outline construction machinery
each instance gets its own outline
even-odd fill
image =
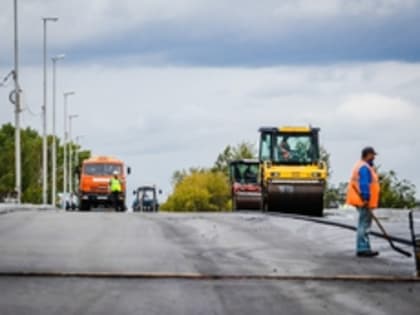
[[[259,129],[260,135],[259,155],[261,167],[262,207],[263,211],[272,211],[293,212],[318,216],[322,216],[323,212],[323,200],[327,177],[327,169],[325,163],[320,160],[319,135],[320,128],[308,127],[263,127]]]
[[[159,204],[157,196],[158,192],[160,194],[163,192],[160,190],[157,191],[156,186],[141,186],[138,188],[133,193],[135,197],[133,204],[133,212],[157,212],[159,209]]]
[[[258,160],[242,159],[231,161],[229,166],[231,187],[232,205],[232,210],[258,210],[261,206],[261,187],[259,177],[259,169],[260,165]]]
[[[130,174],[131,170],[129,167],[125,168],[124,162],[115,158],[107,156],[97,156],[84,160],[81,169],[78,173],[80,177],[79,188],[79,209],[83,211],[88,211],[93,207],[97,207],[101,206],[107,208],[113,207],[113,200],[109,188],[109,183],[115,172],[118,173],[118,177],[122,184],[122,190],[119,197],[120,210],[125,210],[126,190],[126,175]]]

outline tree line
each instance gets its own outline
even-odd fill
[[[42,137],[37,131],[28,127],[21,130],[21,143],[22,175],[22,202],[39,204],[42,203]],[[14,135],[15,129],[13,125],[9,123],[3,125],[0,129],[0,146],[1,150],[0,157],[0,202],[6,198],[13,196],[15,192],[15,152]],[[57,192],[62,191],[63,183],[63,146],[59,138],[56,139],[57,147]],[[52,156],[51,151],[53,138],[50,134],[47,139],[48,143],[48,202],[51,203],[51,190]],[[73,152],[78,152],[79,156],[79,164],[73,163],[74,168],[73,173],[76,168],[82,161],[90,156],[90,151],[80,151],[80,146],[71,142]]]
[[[228,145],[217,157],[212,167],[208,168],[191,168],[188,170],[181,170],[175,171],[172,177],[173,192],[161,207],[162,210],[171,211],[225,211],[231,208],[231,194],[229,178],[229,161],[240,159],[255,158],[256,154],[256,150],[253,144],[244,142],[234,146]]]
[[[383,170],[381,166],[378,166],[377,169],[379,177],[381,191],[380,196],[380,207],[387,208],[412,208],[416,206],[416,186],[407,179],[400,179],[394,170]],[[335,207],[345,204],[348,182],[342,182],[335,185],[328,181],[324,201],[326,207]],[[329,177],[332,175],[332,170],[330,164],[330,155],[325,148],[321,148],[321,158],[327,165]]]
[[[161,208],[162,210],[171,211],[225,211],[231,208],[231,191],[229,177],[229,161],[240,159],[257,159],[256,147],[252,144],[247,142],[242,142],[235,146],[228,145],[216,158],[213,166],[207,168],[199,167],[175,171],[172,178],[173,191]],[[392,170],[386,171],[378,167],[381,189],[380,206],[386,208],[413,208],[416,204],[416,186],[407,180],[398,178],[396,172]],[[326,190],[324,196],[324,203],[326,208],[342,206],[345,202],[347,187],[347,182],[343,182],[335,185],[328,180],[326,184]],[[330,161],[330,155],[326,149],[322,147],[320,151],[320,159],[325,162],[330,177],[332,173]]]
[[[162,206],[162,210],[179,211],[223,211],[231,208],[231,194],[229,176],[229,161],[240,159],[257,159],[257,151],[254,145],[248,142],[243,142],[234,146],[228,145],[216,156],[214,164],[210,167],[199,167],[175,171],[172,177],[173,192]],[[29,203],[42,203],[42,136],[35,130],[29,127],[21,130],[22,164],[22,201]],[[413,208],[416,203],[416,187],[408,180],[399,178],[394,170],[386,171],[379,167],[379,172],[381,188],[381,207],[392,208]],[[9,123],[3,125],[0,129],[0,201],[13,194],[15,189],[15,173],[14,126]],[[345,201],[347,183],[332,184],[328,180],[325,196],[325,207],[332,207],[342,205]],[[61,192],[63,185],[63,146],[59,138],[57,138],[57,192]],[[81,165],[82,161],[91,155],[90,151],[86,150],[81,151],[79,145],[72,143],[72,152],[79,152],[78,164],[73,163],[73,172]],[[48,191],[51,192],[51,176],[52,171],[51,150],[52,138],[51,134],[48,138]],[[321,152],[321,158],[327,165],[329,174],[332,174],[330,163],[330,154],[322,147]],[[50,202],[51,196],[49,192],[48,197]]]

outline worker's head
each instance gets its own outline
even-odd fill
[[[373,147],[365,147],[362,151],[361,156],[363,160],[369,163],[372,163],[374,160],[377,154]]]
[[[119,173],[116,169],[113,173],[114,177],[118,177]]]
[[[286,150],[290,150],[290,146],[288,142],[288,137],[284,136],[286,137],[283,137],[280,143],[280,147],[286,149]]]

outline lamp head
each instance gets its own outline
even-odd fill
[[[64,92],[64,96],[66,97],[71,95],[75,95],[75,92],[73,91],[67,91],[69,92]]]
[[[65,58],[65,54],[58,54],[60,55],[56,55],[51,58],[53,61],[61,60]]]
[[[53,22],[57,22],[58,21],[58,17],[44,17],[41,19],[45,22],[49,21]]]

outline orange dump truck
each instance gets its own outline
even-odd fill
[[[83,162],[80,172],[79,197],[79,210],[88,211],[93,207],[97,207],[101,206],[106,207],[113,207],[113,202],[109,190],[109,182],[116,170],[122,183],[122,192],[120,195],[120,203],[125,209],[126,189],[126,175],[130,173],[130,168],[125,169],[125,165],[123,161],[112,157],[104,156],[99,156],[95,157],[91,157]]]

